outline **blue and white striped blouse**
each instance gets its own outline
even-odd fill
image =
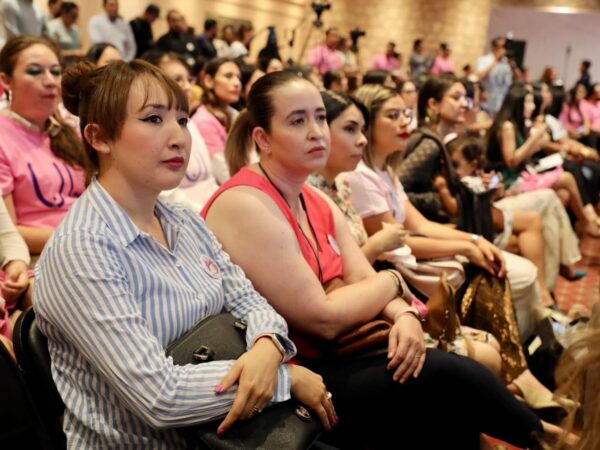
[[[170,251],[149,234],[139,230],[118,203],[95,180],[71,209],[46,246],[37,266],[34,303],[41,331],[48,336],[53,376],[66,407],[64,426],[70,449],[108,448],[115,449],[172,449],[185,447],[183,441],[171,428],[203,422],[224,415],[231,407],[237,389],[218,396],[213,392],[234,361],[219,361],[196,366],[177,366],[164,355],[164,348],[190,328],[200,319],[226,310],[247,322],[247,340],[249,348],[258,336],[269,333],[287,336],[287,324],[256,291],[238,266],[234,265],[200,217],[185,208],[157,202],[156,211],[166,235]],[[290,376],[286,365],[281,365],[274,403],[290,398]],[[295,345],[288,339],[289,357],[295,353]]]

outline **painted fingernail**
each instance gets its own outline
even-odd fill
[[[215,389],[215,393],[219,394],[223,392],[224,389],[222,385],[218,385]]]

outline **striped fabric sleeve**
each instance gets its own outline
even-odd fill
[[[126,271],[120,259],[120,251],[110,238],[99,233],[80,231],[55,236],[51,244],[46,248],[37,275],[36,292],[37,308],[47,322],[57,329],[64,339],[72,343],[80,354],[72,356],[71,365],[76,365],[80,356],[109,384],[126,408],[154,428],[165,428],[204,422],[226,414],[231,406],[237,391],[237,386],[218,396],[213,392],[234,361],[218,361],[196,366],[177,366],[166,356],[158,339],[150,333],[147,323],[140,313],[140,302],[131,293],[133,289],[128,284]],[[289,395],[289,373],[283,365],[280,371],[281,377],[277,393],[279,399]],[[67,371],[69,363],[62,368]]]

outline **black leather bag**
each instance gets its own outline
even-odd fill
[[[479,193],[473,191],[463,183],[459,182],[456,186],[460,201],[460,214],[458,228],[464,231],[480,235],[492,243],[494,240],[494,229],[492,211],[492,207],[493,203],[492,198],[496,190],[490,190]]]
[[[254,449],[275,450],[283,449],[300,450],[309,448],[318,437],[322,429],[320,421],[311,415],[305,407],[291,400],[269,407],[250,420],[236,422],[222,437],[217,435],[216,430],[222,419],[203,424],[179,429],[193,448],[228,449]],[[167,347],[166,354],[172,357],[176,365],[197,364],[220,360],[238,359],[246,350],[245,331],[247,326],[230,314],[226,313],[208,317],[198,322],[193,328]]]

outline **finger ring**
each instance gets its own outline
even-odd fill
[[[251,413],[250,413],[252,417],[256,415],[256,414],[260,414],[262,411],[262,409],[261,409],[256,406],[252,408]]]
[[[328,391],[327,390],[326,396],[327,400],[331,400],[332,398],[332,393]]]

